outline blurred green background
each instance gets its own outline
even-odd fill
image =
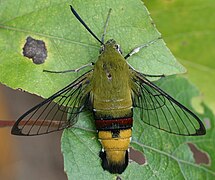
[[[213,0],[144,0],[145,4],[149,11],[153,20],[156,25],[157,29],[161,32],[162,36],[170,49],[180,63],[181,62],[187,69],[186,76],[199,88],[202,93],[202,99],[215,113],[215,98],[214,94],[215,90],[215,50],[214,52],[215,44],[215,1]]]

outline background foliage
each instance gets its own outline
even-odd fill
[[[186,75],[194,84],[198,86],[202,93],[203,99],[212,109],[215,113],[215,96],[211,93],[215,91],[215,60],[214,62],[215,56],[214,46],[215,38],[215,22],[214,24],[215,15],[214,11],[215,5],[215,1],[211,0],[191,0],[187,1],[183,0],[160,0],[162,1],[154,0],[144,0],[145,4],[147,7],[157,27],[162,34],[162,36],[177,59],[186,67],[188,71]]]

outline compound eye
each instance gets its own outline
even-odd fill
[[[121,45],[115,44],[115,48],[121,55],[122,53],[120,46]]]
[[[100,55],[104,50],[104,45],[102,45],[99,51]]]

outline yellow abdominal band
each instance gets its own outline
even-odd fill
[[[129,129],[119,130],[119,133],[117,137],[113,137],[113,135],[111,131],[99,131],[98,133],[98,137],[101,142],[103,148],[106,153],[106,157],[108,162],[110,163],[119,164],[123,164],[125,160],[125,154],[128,149],[130,143],[130,139],[132,131],[131,128]]]

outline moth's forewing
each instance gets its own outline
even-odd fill
[[[200,119],[191,111],[172,97],[148,80],[142,74],[131,69],[133,83],[132,88],[133,86],[134,97],[133,99],[134,103],[134,107],[136,107],[135,113],[137,113],[144,123],[162,130],[166,131],[170,133],[181,135],[192,136],[205,135],[206,131],[204,126]]]
[[[34,107],[21,116],[16,122],[13,127],[11,133],[17,135],[31,136],[36,135],[46,134],[54,131],[58,131],[68,127],[74,124],[77,120],[78,114],[84,110],[87,104],[89,106],[89,97],[91,78],[92,71],[89,71],[64,88],[45,100]]]

